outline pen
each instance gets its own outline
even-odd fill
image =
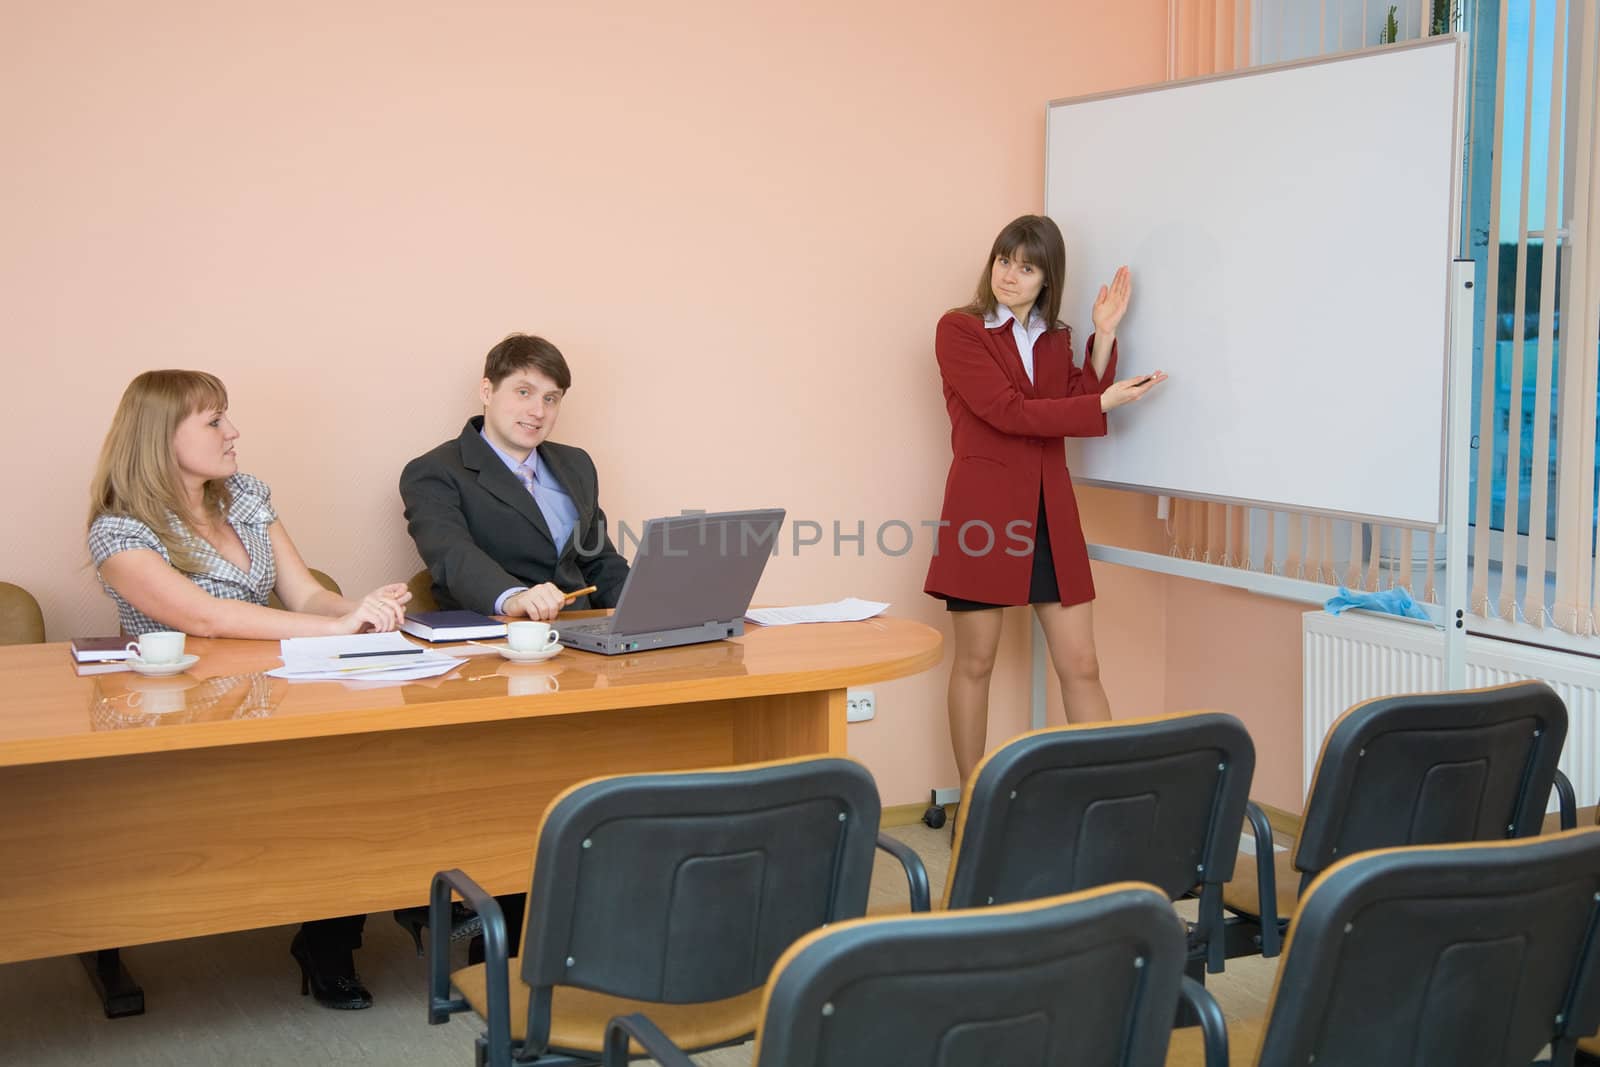
[[[592,585],[572,592],[562,594],[565,602],[569,602],[577,598],[597,591],[597,586]]]
[[[335,658],[340,659],[418,654],[424,653],[426,649],[419,647],[414,647],[406,649],[401,649],[354,652],[338,654]]]

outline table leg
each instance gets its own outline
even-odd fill
[[[79,957],[95,990],[102,1002],[107,1019],[144,1014],[145,1008],[143,989],[135,981],[121,959],[119,949],[114,948],[82,953]]]

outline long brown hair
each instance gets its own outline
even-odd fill
[[[225,481],[210,479],[203,486],[203,507],[207,516],[190,516],[173,448],[174,433],[185,418],[202,411],[227,409],[228,399],[224,383],[207,372],[181,370],[155,370],[138,375],[125,390],[104,441],[91,486],[90,524],[103,515],[123,515],[142,522],[155,533],[178,570],[193,571],[198,565],[182,527],[192,519],[226,514],[232,500]]]
[[[993,264],[999,256],[1020,260],[1043,271],[1045,280],[1033,305],[1050,329],[1061,329],[1060,312],[1065,274],[1065,242],[1056,223],[1046,216],[1024,215],[1013,220],[1002,229],[994,242],[978,282],[973,302],[955,310],[984,318],[996,312],[998,305],[991,282]]]

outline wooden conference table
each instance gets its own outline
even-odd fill
[[[421,904],[435,870],[460,866],[494,894],[526,889],[536,824],[548,800],[575,781],[602,774],[720,765],[846,750],[845,687],[917,673],[939,662],[939,632],[917,622],[881,616],[865,622],[761,628],[729,641],[615,657],[566,650],[543,665],[515,665],[491,653],[475,655],[447,676],[412,683],[290,682],[261,673],[279,665],[276,642],[190,639],[200,662],[177,678],[151,679],[124,672],[78,677],[64,644],[0,647],[0,963],[99,950]]]

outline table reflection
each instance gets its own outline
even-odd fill
[[[614,656],[567,650],[552,659],[538,664],[515,664],[496,657],[477,655],[447,676],[406,683],[400,691],[406,704],[415,704],[500,696],[535,698],[561,692],[696,679],[747,676],[744,645],[726,640],[704,644]]]
[[[201,679],[188,674],[162,678],[143,677],[132,673],[96,676],[91,690],[90,721],[92,729],[103,730],[270,717],[286,695],[289,682],[256,671]]]
[[[749,673],[744,663],[745,645],[730,641],[718,641],[697,645],[614,656],[583,655],[582,667],[594,673],[596,687],[656,683],[690,677],[694,678],[743,676]]]

